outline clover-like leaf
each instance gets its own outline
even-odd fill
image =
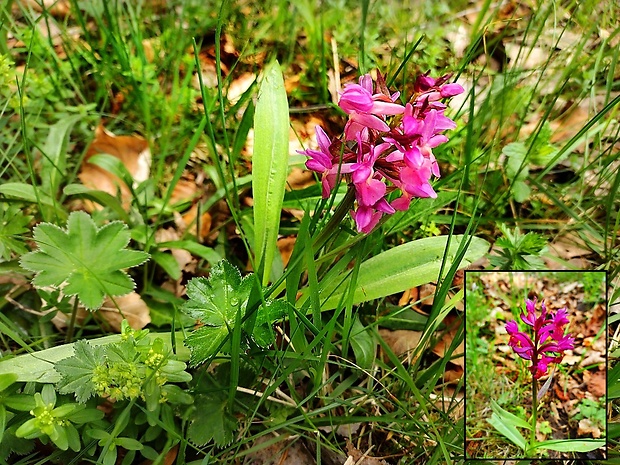
[[[74,344],[75,355],[61,360],[55,364],[54,369],[61,375],[61,379],[57,384],[58,391],[63,394],[70,393],[75,393],[77,402],[86,402],[91,396],[95,394],[95,388],[92,379],[95,368],[105,363],[105,348],[101,346],[93,346],[83,339]]]
[[[127,250],[126,247],[130,239],[130,234],[125,223],[114,221],[99,229],[90,216],[84,212],[72,212],[68,219],[66,230],[50,223],[42,223],[35,228],[34,237],[38,250],[26,254],[19,260],[22,267],[36,273],[32,283],[37,287],[61,287],[65,295],[76,295],[85,307],[92,310],[97,309],[102,305],[105,296],[122,296],[132,291],[135,284],[124,269],[142,264],[150,257],[146,252]]]

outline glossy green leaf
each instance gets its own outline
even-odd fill
[[[358,317],[356,317],[351,328],[351,332],[349,341],[354,352],[356,364],[364,369],[370,369],[375,359],[377,344],[371,333],[367,330],[361,322]]]
[[[189,334],[185,339],[185,344],[191,350],[190,362],[190,366],[196,366],[202,363],[214,355],[218,350],[229,333],[228,327],[224,326],[210,327],[212,326],[203,326]]]
[[[44,191],[55,196],[60,185],[66,175],[66,166],[68,137],[72,128],[84,116],[80,115],[74,115],[60,120],[51,127],[42,150],[41,169],[42,174],[41,179]]]
[[[491,417],[487,421],[499,432],[516,445],[523,450],[525,450],[527,446],[526,439],[522,436],[514,425],[507,422],[501,418],[494,412]]]
[[[208,278],[194,278],[187,284],[187,295],[189,299],[182,307],[183,311],[192,317],[202,322],[204,326],[192,332],[185,340],[185,345],[191,349],[190,365],[194,366],[200,364],[215,354],[236,325],[239,317],[245,314],[253,283],[253,275],[242,277],[238,269],[223,259],[213,267]],[[275,321],[284,317],[287,312],[287,305],[280,301],[267,300],[258,309],[254,327],[246,330],[256,343],[262,346],[269,345],[273,340],[271,326]]]
[[[252,158],[252,179],[255,240],[254,247],[256,267],[264,285],[269,282],[271,268],[277,248],[276,243],[279,231],[281,211],[288,169],[289,147],[289,118],[287,98],[280,66],[277,61],[266,68],[260,87],[254,118],[254,150]]]
[[[492,409],[504,422],[512,424],[517,427],[524,428],[531,431],[532,427],[530,423],[519,417],[505,410],[501,407],[493,400],[491,400],[491,405]]]
[[[563,440],[551,440],[537,443],[534,449],[545,449],[563,452],[588,452],[600,448],[605,447],[606,442],[604,439],[600,440],[580,439],[565,439]]]
[[[6,195],[32,203],[40,203],[47,206],[54,206],[54,200],[48,195],[44,194],[41,190],[30,184],[15,182],[8,182],[0,185],[0,194]]]
[[[62,377],[53,367],[61,360],[66,359],[75,355],[75,343],[71,343],[32,353],[22,355],[8,359],[4,359],[0,361],[0,374],[11,373],[17,376],[17,382],[57,383]],[[118,334],[89,340],[88,344],[94,346],[104,345],[114,343],[121,341],[121,335]],[[145,337],[151,340],[158,338],[163,339],[166,349],[171,351],[170,333],[148,333]],[[177,344],[176,349],[176,355],[179,360],[189,360],[189,350],[185,348],[182,344]],[[181,341],[185,335],[181,332],[175,334],[176,341]],[[26,411],[34,407],[27,406]]]
[[[367,260],[361,264],[353,300],[354,304],[388,296],[422,284],[437,281],[442,264],[444,253],[448,240],[447,235],[416,240],[390,249]],[[327,310],[335,308],[340,300],[343,293],[347,291],[350,278],[344,275],[334,280],[321,292],[327,299],[322,306],[322,310]],[[464,268],[480,258],[488,251],[489,245],[487,241],[476,237],[471,237],[471,242],[458,268]],[[444,272],[449,269],[456,255],[463,236],[452,236],[449,250],[446,256],[447,262],[444,267]],[[308,292],[305,292],[299,303],[308,298]]]

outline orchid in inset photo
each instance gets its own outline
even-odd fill
[[[513,320],[506,323],[506,329],[510,337],[509,344],[518,356],[531,362],[529,369],[536,380],[548,374],[548,368],[551,363],[561,363],[565,350],[570,350],[574,348],[574,337],[569,334],[564,334],[566,325],[570,322],[567,317],[568,313],[564,307],[556,312],[548,311],[544,302],[541,303],[541,312],[538,316],[536,310],[537,298],[532,300],[526,299],[526,312],[520,315],[521,320],[531,328],[530,333],[519,331],[518,323]]]

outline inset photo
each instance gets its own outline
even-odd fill
[[[607,320],[606,271],[465,271],[466,356],[465,373],[466,396],[465,415],[465,451],[467,459],[518,459],[522,458],[598,460],[607,458],[606,424],[607,374]]]

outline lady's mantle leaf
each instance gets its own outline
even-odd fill
[[[139,265],[145,262],[150,257],[147,253],[125,249],[130,239],[130,234],[125,224],[117,221],[108,224],[101,228],[97,227],[89,215],[84,212],[72,212],[68,219],[66,231],[50,223],[42,223],[35,228],[34,239],[40,249],[24,255],[20,261],[21,266],[36,273],[33,283],[36,287],[59,286],[64,285],[62,289],[65,295],[76,295],[85,307],[92,310],[101,307],[105,295],[112,296],[125,295],[133,290],[134,282],[123,269]]]
[[[232,416],[227,407],[227,398],[217,393],[213,393],[208,395],[202,394],[196,396],[188,430],[188,434],[190,441],[197,445],[204,445],[213,440],[217,446],[223,447],[231,443],[234,437],[233,433],[237,428],[237,422],[234,416]]]
[[[184,341],[186,346],[190,348],[191,353],[189,362],[190,366],[196,366],[202,363],[216,353],[229,333],[227,326],[210,327],[212,326],[204,326],[190,333]]]
[[[86,341],[81,340],[74,343],[75,355],[57,362],[54,367],[62,377],[57,386],[59,393],[75,393],[77,401],[83,403],[95,393],[95,387],[92,381],[93,374],[96,367],[102,365],[105,361],[105,348],[101,346],[93,346]]]
[[[208,278],[194,278],[187,284],[187,293],[189,300],[183,307],[184,311],[194,318],[201,320],[205,324],[211,326],[234,326],[237,313],[240,308],[245,308],[251,291],[252,282],[249,276],[242,278],[237,268],[224,260],[217,263],[212,269]]]
[[[193,332],[185,340],[185,344],[191,349],[190,365],[195,366],[203,362],[216,353],[236,323],[237,317],[245,315],[253,281],[251,275],[242,278],[239,270],[223,259],[213,267],[208,278],[194,278],[187,284],[187,293],[189,300],[183,305],[182,310],[205,325]],[[264,346],[269,345],[273,340],[270,327],[273,322],[284,317],[286,313],[286,305],[282,301],[268,301],[258,309],[256,321],[252,335],[245,335],[253,338],[257,344]]]

